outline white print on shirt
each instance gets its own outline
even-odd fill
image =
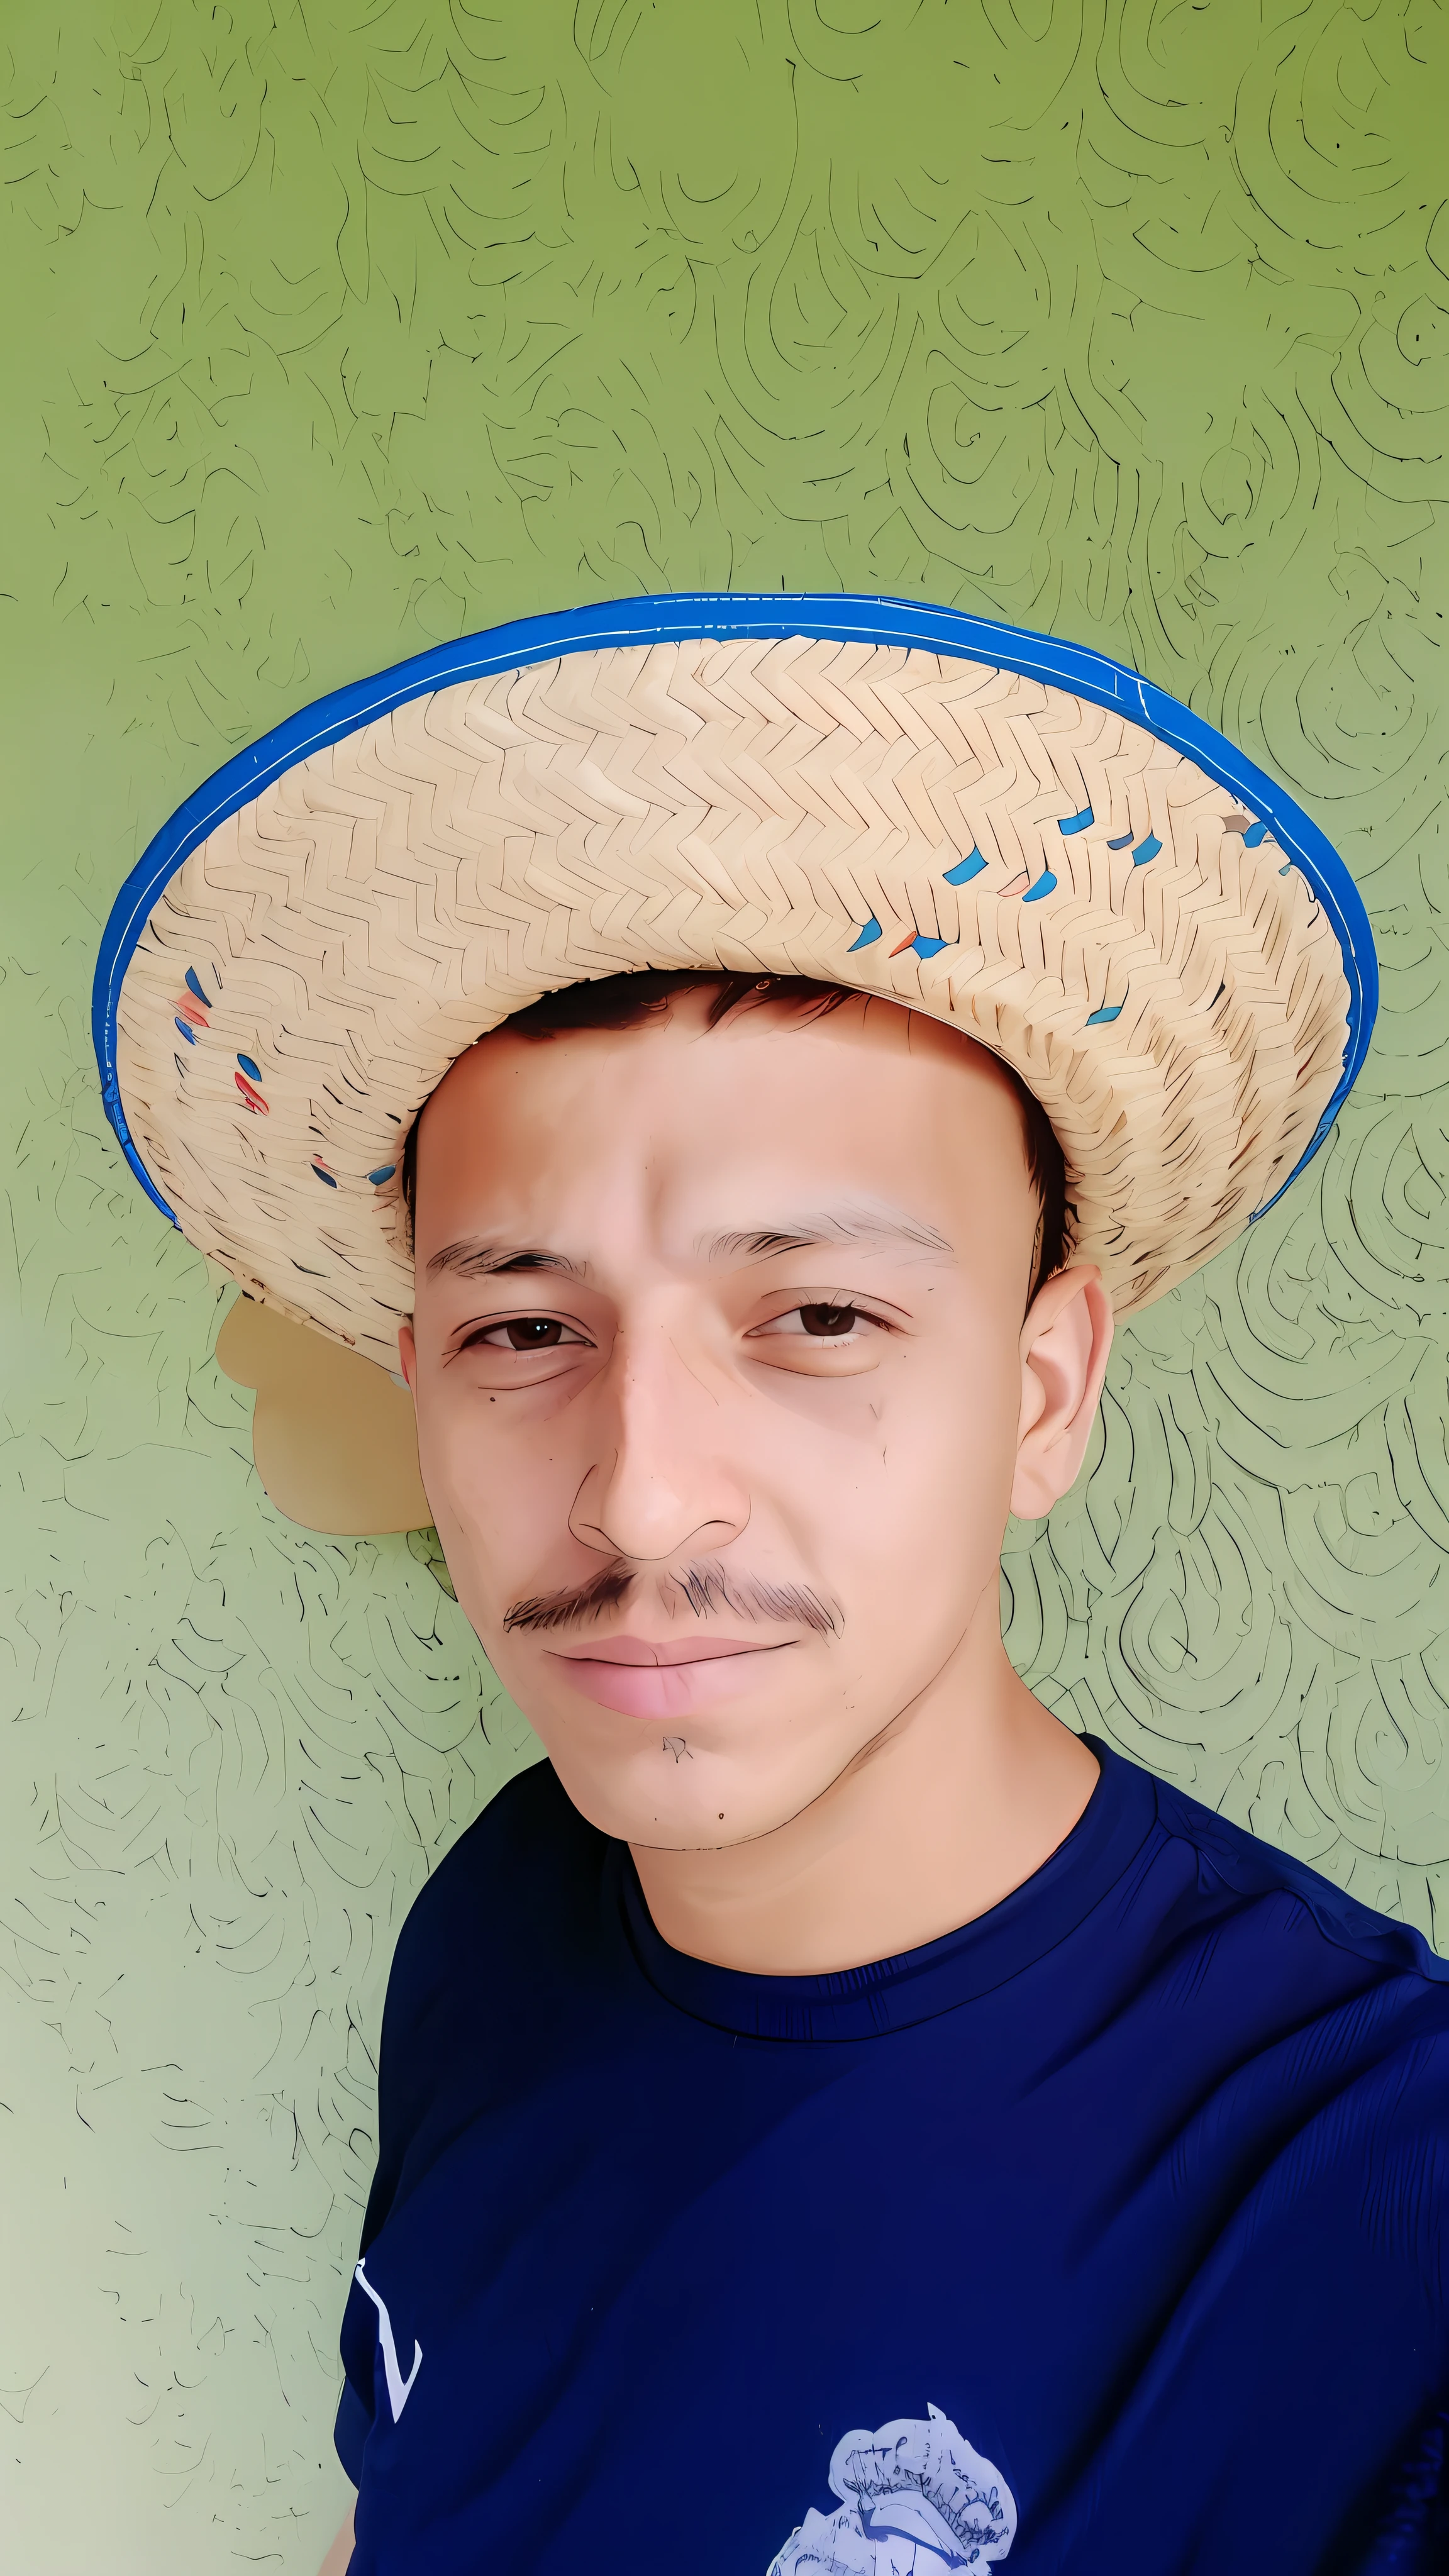
[[[852,2430],[836,2446],[829,2468],[829,2487],[842,2502],[840,2511],[826,2516],[812,2509],[772,2562],[767,2576],[944,2576],[1006,2558],[1015,2535],[1018,2516],[1013,2496],[993,2464],[978,2454],[943,2413],[931,2404],[927,2421],[898,2418],[873,2433]]]
[[[359,2261],[355,2270],[355,2280],[378,2311],[378,2331],[382,2349],[387,2390],[394,2423],[398,2422],[417,2376],[422,2357],[420,2344],[415,2340],[413,2365],[405,2382],[401,2375],[393,2332],[387,2308],[383,2300],[366,2278],[363,2261]]]

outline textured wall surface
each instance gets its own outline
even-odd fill
[[[329,2452],[336,2325],[372,2151],[374,2039],[391,1940],[426,1870],[531,1745],[417,1546],[311,1539],[272,1515],[250,1469],[248,1402],[211,1359],[220,1301],[200,1262],[144,1205],[103,1128],[86,1027],[96,936],[117,883],[158,822],[230,751],[322,691],[470,626],[642,588],[839,585],[928,595],[1102,646],[1194,704],[1278,773],[1339,842],[1368,899],[1385,973],[1378,1043],[1330,1153],[1243,1247],[1122,1337],[1089,1481],[1008,1556],[1012,1648],[1051,1704],[1449,1945],[1448,1011],[1443,936],[1449,358],[1448,21],[1432,0],[308,0],[10,0],[4,15],[4,736],[0,1207],[0,1962],[0,2529],[23,2576],[314,2569],[345,2492]]]

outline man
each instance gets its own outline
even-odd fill
[[[562,663],[535,685],[522,657],[498,693],[342,751],[186,861],[129,970],[131,1083],[154,1168],[251,1285],[365,1344],[394,1296],[424,1481],[461,1605],[550,1757],[500,1796],[433,1874],[400,1937],[383,2029],[379,2164],[344,2324],[339,2448],[360,2500],[334,2560],[363,2576],[598,2570],[909,2576],[1010,2561],[1031,2576],[1165,2576],[1218,2568],[1373,2571],[1438,2565],[1449,2356],[1440,2233],[1449,2072],[1449,1992],[1424,1944],[1055,1721],[1012,1672],[999,1637],[998,1560],[1007,1512],[1045,1513],[1083,1463],[1119,1306],[1168,1284],[1284,1180],[1336,1097],[1353,963],[1255,823],[1125,725],[1020,704],[998,669],[814,665],[815,706],[852,684],[846,743],[781,739],[761,787],[758,718],[803,685],[799,663],[635,668]],[[859,865],[808,975],[800,932],[692,935],[711,955],[658,970],[658,913],[618,974],[589,942],[629,946],[607,888],[728,889],[744,919],[770,870],[798,926],[797,863],[822,907],[839,853],[780,856],[779,776],[806,780],[828,833],[846,779],[888,807],[860,692],[881,738],[948,744],[963,823],[946,849],[893,851],[861,901]],[[402,1029],[383,927],[424,837],[388,823],[401,773],[426,780],[427,914],[412,876],[407,945],[464,959],[444,1062],[393,1161],[362,1173],[344,1081],[371,1104],[429,1067]],[[208,950],[205,1024],[252,1035],[234,1154],[187,1178],[221,1128],[200,1061],[158,1085],[149,1004],[175,980],[177,921]],[[326,998],[268,1006],[268,964],[352,904],[371,926],[335,1084],[315,1069]],[[254,903],[287,830],[319,850],[338,816],[336,856],[280,923]],[[678,816],[708,770],[711,817],[752,796],[765,818],[748,853]],[[1009,708],[1017,778],[1000,787],[968,725],[983,698]],[[466,906],[534,928],[504,963],[467,964]],[[363,1178],[385,1198],[407,1292],[368,1259]],[[1125,1005],[1074,980],[1116,960],[1153,1003],[1109,1041]],[[906,928],[904,986],[873,962],[885,915]],[[358,1050],[354,1033],[391,973],[391,1032]],[[206,913],[249,889],[244,936]]]

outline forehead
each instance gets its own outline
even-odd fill
[[[1019,1105],[1012,1086],[987,1052],[954,1031],[891,1003],[854,1001],[813,1020],[781,1005],[740,1012],[711,1031],[704,997],[684,996],[656,1021],[632,1030],[567,1032],[536,1040],[500,1028],[461,1058],[430,1100],[419,1130],[416,1215],[419,1252],[456,1232],[461,1221],[542,1219],[566,1210],[580,1226],[618,1219],[625,1206],[669,1216],[671,1229],[768,1227],[808,1202],[888,1205],[954,1235],[973,1208],[1032,1204]]]

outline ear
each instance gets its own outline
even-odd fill
[[[416,1395],[416,1351],[414,1330],[411,1318],[407,1318],[400,1324],[398,1338],[400,1368],[410,1393]]]
[[[1040,1518],[1069,1490],[1082,1464],[1098,1405],[1113,1337],[1113,1313],[1098,1270],[1082,1265],[1057,1274],[1045,1284],[1029,1309],[1021,1335],[1022,1399],[1010,1509],[1022,1519]]]

